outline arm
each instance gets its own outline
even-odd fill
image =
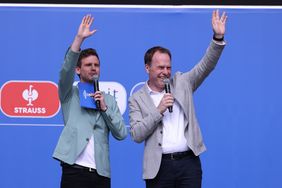
[[[163,117],[157,108],[152,106],[150,109],[142,103],[138,102],[133,96],[129,100],[129,108],[130,126],[130,130],[131,136],[134,141],[138,143],[142,142],[149,137],[162,122]],[[141,112],[142,108],[144,111]]]
[[[95,29],[91,31],[90,32],[90,27],[92,24],[94,20],[94,18],[90,16],[92,15],[87,15],[85,16],[84,16],[80,25],[78,29],[77,35],[75,37],[73,42],[71,46],[71,50],[74,52],[79,52],[82,44],[85,39],[93,35],[97,30]]]
[[[198,64],[194,66],[192,70],[187,73],[189,81],[193,91],[195,91],[215,67],[225,46],[224,36],[225,32],[225,26],[227,19],[225,12],[224,11],[221,17],[219,15],[219,11],[217,10],[213,11],[212,18],[212,29],[214,33],[213,36],[213,40],[207,50],[205,54]]]
[[[59,89],[59,94],[61,102],[65,101],[72,90],[72,86],[74,81],[75,71],[76,66],[79,56],[80,52],[80,48],[84,40],[92,35],[96,32],[96,30],[90,31],[90,27],[93,22],[94,18],[89,15],[83,17],[82,21],[78,29],[78,31],[70,48],[66,53],[63,66],[60,72]]]
[[[106,100],[106,103],[109,104],[106,108],[106,109],[101,111],[101,114],[106,124],[110,130],[112,134],[117,140],[121,140],[127,137],[127,130],[122,116],[119,109],[117,104],[114,98],[110,96],[109,95],[108,100]],[[102,106],[101,104],[101,109],[103,109]]]

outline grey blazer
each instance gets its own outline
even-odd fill
[[[129,100],[130,131],[133,140],[138,143],[145,141],[143,163],[143,179],[153,179],[157,174],[160,167],[162,152],[162,131],[163,127],[162,120],[162,116],[155,106],[149,94],[148,88],[145,84],[141,89],[132,95]],[[184,112],[185,118],[185,138],[186,138],[188,147],[193,151],[195,155],[199,155],[206,150],[202,137],[198,122],[196,117],[193,100],[193,93],[200,85],[209,74],[213,70],[217,63],[225,44],[220,45],[212,41],[209,46],[204,56],[196,66],[195,66],[188,72],[183,73],[177,72],[170,81],[172,93]]]

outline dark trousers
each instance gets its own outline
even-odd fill
[[[202,176],[202,171],[200,159],[197,155],[196,157],[191,151],[190,154],[185,156],[181,158],[175,159],[166,157],[166,158],[162,157],[161,165],[159,171],[157,175],[154,179],[150,179],[146,180],[146,188],[201,188]]]
[[[74,166],[65,163],[61,164],[62,168],[61,187],[62,188],[109,188],[111,187],[111,183],[110,178],[104,177],[99,175],[96,170],[89,171],[89,169],[87,168],[79,168],[79,166]]]

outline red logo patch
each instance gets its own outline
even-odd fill
[[[8,81],[2,86],[1,91],[1,109],[3,113],[7,116],[12,117],[34,117],[36,118],[41,117],[43,118],[48,117],[52,117],[57,114],[60,108],[60,104],[58,94],[58,88],[56,84],[52,82],[46,81]]]

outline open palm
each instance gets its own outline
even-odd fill
[[[90,16],[92,15],[87,15],[85,16],[84,16],[80,25],[78,31],[77,35],[82,38],[86,38],[94,34],[97,30],[95,29],[91,31],[90,28],[94,20],[94,18]]]
[[[212,19],[212,25],[213,31],[215,35],[224,35],[225,33],[225,26],[227,18],[226,14],[224,11],[223,13],[221,17],[220,18],[219,11],[220,10],[215,10],[214,12],[213,10]]]

